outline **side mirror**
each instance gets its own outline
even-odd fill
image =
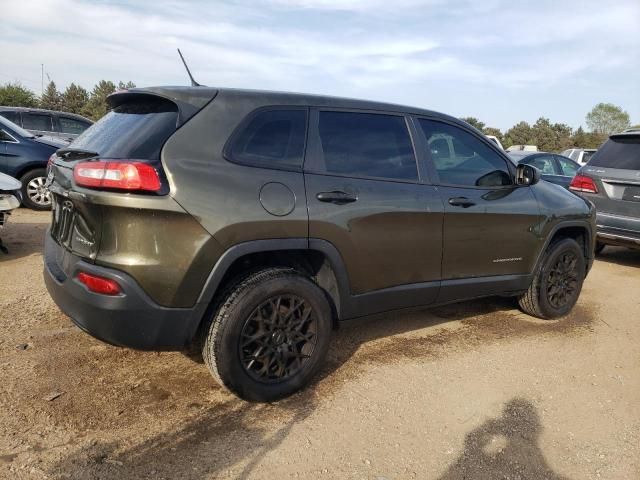
[[[515,179],[516,185],[523,186],[530,186],[538,183],[541,178],[541,172],[536,168],[530,165],[521,163],[516,166],[516,175]]]

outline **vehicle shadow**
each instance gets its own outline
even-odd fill
[[[464,443],[464,451],[438,480],[454,480],[463,479],[488,480],[508,478],[539,478],[549,480],[566,480],[566,477],[555,472],[547,463],[538,443],[542,428],[539,416],[533,404],[524,398],[513,398],[505,406],[501,416],[487,421],[466,435]]]
[[[0,252],[0,264],[5,261],[13,260],[28,256],[37,253],[43,252],[43,244],[46,230],[48,227],[48,223],[27,223],[13,222],[10,216],[8,221],[4,228],[0,230],[0,237],[4,246],[8,250],[7,254]]]
[[[142,441],[136,442],[126,438],[92,443],[66,456],[48,472],[55,477],[80,479],[173,478],[198,479],[218,475],[242,479],[250,476],[269,453],[286,442],[290,432],[349,384],[349,380],[359,375],[373,364],[387,364],[412,358],[432,358],[481,344],[520,336],[554,332],[563,333],[589,326],[592,316],[581,306],[573,314],[558,322],[531,322],[518,316],[512,299],[492,298],[427,310],[385,314],[349,322],[336,332],[325,367],[311,386],[290,398],[271,404],[248,403],[227,394],[218,393],[219,400],[191,411],[185,408],[178,417],[183,419]],[[517,403],[505,412],[502,422],[489,424],[484,430],[503,428],[517,435],[517,427],[527,427],[531,440],[514,438],[513,448],[531,451],[539,430],[532,409]],[[452,320],[462,321],[454,328],[444,328],[439,325]],[[198,393],[183,391],[179,395],[196,396],[192,401],[202,403]],[[315,442],[311,431],[305,434],[309,447]],[[197,371],[198,378],[209,376],[205,371]],[[473,440],[471,446],[481,442]]]
[[[640,249],[630,249],[621,247],[607,246],[601,253],[596,256],[596,260],[604,262],[616,264],[621,266],[636,267],[640,267]]]

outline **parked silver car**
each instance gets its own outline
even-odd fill
[[[597,251],[601,251],[605,245],[616,245],[636,248],[640,248],[640,132],[631,131],[613,135],[604,143],[590,161],[577,172],[570,185],[570,189],[594,203],[597,209]]]
[[[69,143],[94,123],[92,121],[80,115],[64,112],[33,108],[0,106],[0,115],[28,131],[37,136],[47,136],[54,137]]]

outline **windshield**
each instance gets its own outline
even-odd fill
[[[160,152],[165,142],[176,129],[178,114],[177,106],[170,101],[158,97],[130,102],[120,105],[106,115],[77,138],[66,150],[78,150],[94,152],[103,158],[118,159],[135,159],[158,160],[160,156]]]
[[[15,134],[21,137],[26,138],[32,138],[36,137],[33,134],[14,123],[1,116],[0,117],[0,125],[10,131],[9,133]]]

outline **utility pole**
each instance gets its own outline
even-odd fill
[[[44,90],[44,64],[41,64],[41,97],[43,96]]]

